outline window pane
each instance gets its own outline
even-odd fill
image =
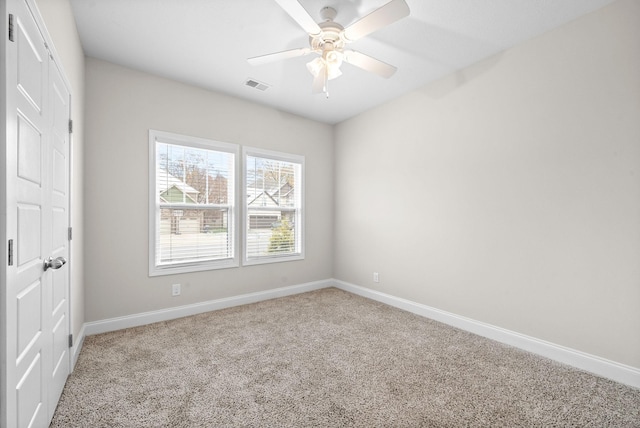
[[[157,149],[156,190],[161,203],[192,204],[232,204],[233,174],[234,158],[233,154],[185,146],[169,144],[158,142]]]
[[[249,210],[248,214],[247,249],[247,254],[251,257],[266,257],[282,255],[288,255],[297,253],[295,222],[295,212],[281,212],[277,211],[271,212]]]
[[[156,251],[158,260],[161,265],[209,260],[213,260],[230,257],[231,242],[230,238],[228,209],[181,209],[161,208],[160,213],[160,233]]]
[[[301,231],[299,227],[301,211],[301,190],[297,186],[301,182],[302,170],[301,163],[268,158],[267,156],[254,156],[248,155],[245,157],[246,167],[245,187],[246,193],[246,260],[254,260],[296,255],[301,254]]]

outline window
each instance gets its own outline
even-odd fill
[[[304,259],[303,195],[304,157],[300,156],[256,149],[244,148],[244,244],[244,264],[255,264]]]
[[[214,141],[150,130],[149,134],[150,150],[150,189],[149,272],[150,276],[238,266],[238,258],[236,254],[236,166],[238,155],[238,146]]]

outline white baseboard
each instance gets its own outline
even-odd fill
[[[338,280],[334,280],[334,286],[339,289],[393,306],[421,316],[435,320],[472,333],[534,353],[539,355],[592,373],[633,387],[640,388],[640,369],[622,364],[569,348],[488,324],[404,299]]]
[[[268,290],[204,302],[126,316],[98,321],[85,323],[83,330],[87,336],[133,327],[189,316],[211,311],[268,300],[330,287],[335,283],[331,280],[319,281]]]

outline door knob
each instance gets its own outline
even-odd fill
[[[58,269],[62,267],[67,261],[64,257],[60,257],[54,258],[50,257],[44,261],[44,271],[48,270],[49,268],[54,269]]]

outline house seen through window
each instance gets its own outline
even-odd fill
[[[304,157],[256,149],[245,149],[244,161],[245,219],[244,255],[245,264],[260,263],[300,259],[304,257],[303,234],[303,181]]]
[[[150,130],[150,148],[153,172],[150,208],[151,219],[150,234],[150,275],[178,272],[211,269],[238,265],[235,246],[235,183],[237,146],[213,141]]]

